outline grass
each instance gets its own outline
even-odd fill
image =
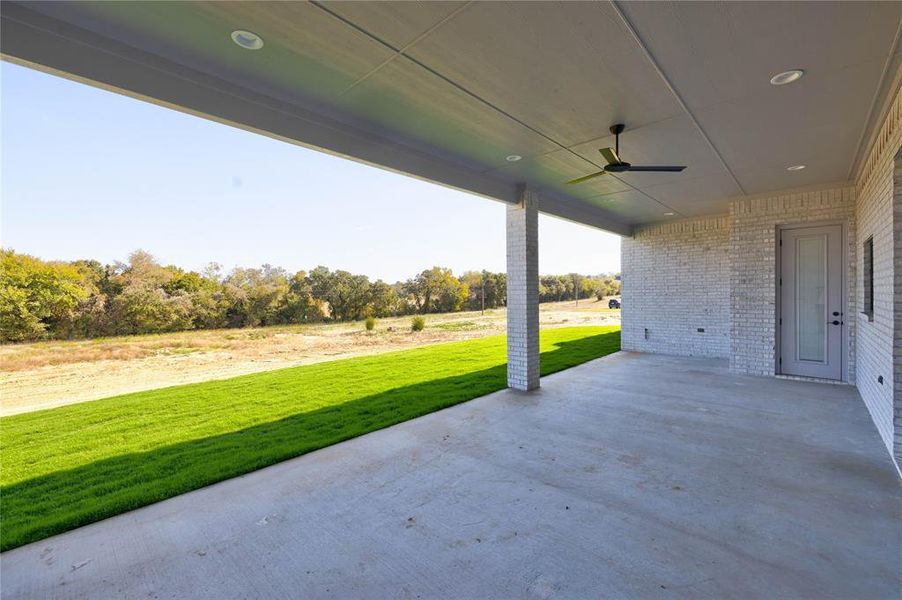
[[[506,376],[504,335],[290,368],[234,378],[136,393],[0,419],[3,453],[0,549],[5,550],[260,468],[504,388]],[[619,326],[549,329],[541,331],[541,371],[543,376],[616,351],[620,345]]]
[[[446,331],[469,331],[479,329],[480,325],[473,321],[460,321],[456,322],[440,323],[434,327]]]

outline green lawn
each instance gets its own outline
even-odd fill
[[[506,384],[505,337],[497,336],[279,370],[223,380],[152,390],[0,419],[2,442],[2,475],[0,479],[0,549],[5,550],[245,473],[504,388]],[[543,376],[616,351],[620,345],[619,326],[547,329],[541,332],[541,371]]]

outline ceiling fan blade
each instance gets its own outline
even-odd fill
[[[631,165],[628,170],[630,171],[647,172],[680,172],[688,168],[684,166],[641,166]]]
[[[600,148],[599,151],[608,163],[609,164],[619,164],[621,161],[619,157],[613,148]]]
[[[595,173],[591,174],[571,180],[566,183],[569,185],[578,184],[586,181],[606,174],[605,170]]]

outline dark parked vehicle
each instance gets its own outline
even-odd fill
[[[620,300],[615,298],[611,298],[609,301],[608,306],[611,309],[620,309],[621,307],[621,302]]]

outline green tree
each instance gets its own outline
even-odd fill
[[[314,297],[328,304],[331,318],[335,320],[351,320],[363,318],[366,314],[370,299],[370,284],[368,278],[363,275],[354,275],[346,271],[338,270],[333,272],[323,266],[319,266],[311,271],[310,275],[311,287]]]
[[[621,288],[620,273],[612,274],[601,276],[600,285],[597,295],[600,300],[607,296],[616,296],[621,294]]]
[[[110,302],[115,334],[137,334],[187,330],[193,328],[193,306],[190,296],[185,294],[169,295],[160,288],[133,286],[128,286]]]
[[[7,341],[161,332],[198,328],[239,327],[312,322],[324,319],[347,320],[417,313],[430,313],[499,307],[506,305],[506,273],[470,271],[456,279],[451,270],[435,266],[404,282],[390,285],[380,280],[372,282],[365,276],[319,266],[308,274],[302,271],[290,275],[283,269],[264,264],[260,269],[235,268],[225,277],[221,266],[212,262],[200,272],[187,271],[175,265],[161,266],[150,253],[138,249],[123,262],[106,265],[94,260],[81,260],[70,263],[49,262],[3,249],[0,280],[0,339]],[[620,294],[619,273],[588,277],[572,274],[540,277],[540,301],[560,300]]]
[[[172,294],[166,291],[181,274],[178,269],[164,267],[158,264],[150,254],[142,250],[138,250],[130,255],[128,263],[115,265],[114,285],[121,286],[121,291],[109,300],[109,311],[110,329],[116,334],[130,334],[151,333],[191,329],[194,325],[194,308],[191,295],[182,290],[174,290]]]
[[[581,293],[580,297],[585,298],[590,298],[597,295],[598,291],[601,287],[601,282],[598,278],[587,277],[582,279],[581,286]]]
[[[421,313],[440,312],[452,312],[460,310],[469,295],[469,290],[467,285],[458,280],[449,269],[437,266],[422,272],[408,282],[406,286],[409,293],[414,297],[416,305]]]
[[[482,274],[485,281],[486,307],[491,308],[506,306],[506,273],[493,273],[483,270]]]
[[[371,316],[378,317],[386,317],[399,314],[400,310],[400,299],[394,287],[386,283],[381,280],[377,280],[371,284],[369,293],[370,297],[370,310]]]
[[[321,321],[325,315],[323,303],[314,298],[310,279],[304,271],[299,271],[292,276],[289,283],[289,290],[285,297],[283,306],[281,310],[281,321],[285,323],[301,323]]]
[[[60,324],[71,321],[79,302],[88,296],[83,276],[75,266],[59,263],[44,262],[34,257],[16,253],[12,250],[2,250],[0,257],[0,335],[4,341],[20,341],[40,339]]]
[[[103,265],[97,260],[78,260],[71,263],[81,275],[81,285],[85,291],[86,296],[79,300],[78,304],[68,319],[60,322],[55,329],[52,337],[59,338],[90,337],[109,333],[108,298],[120,292],[122,288],[113,282],[113,269],[108,265]]]
[[[466,304],[467,308],[471,310],[478,310],[495,308],[506,305],[506,273],[494,273],[484,270],[480,272],[472,271],[464,273],[460,278],[460,282],[468,287],[469,292]]]
[[[285,300],[290,290],[290,284],[286,270],[266,264],[259,269],[235,268],[226,279],[223,286],[228,306],[226,317],[231,326],[240,327],[253,327],[280,323],[280,314],[284,310]]]
[[[470,310],[480,310],[484,308],[484,286],[485,280],[482,273],[475,271],[470,271],[463,273],[460,277],[460,282],[468,287],[468,297],[466,303],[466,307]]]
[[[540,289],[544,289],[544,296],[540,297],[540,301],[561,301],[573,298],[573,282],[572,278],[566,275],[547,275],[540,277]]]

